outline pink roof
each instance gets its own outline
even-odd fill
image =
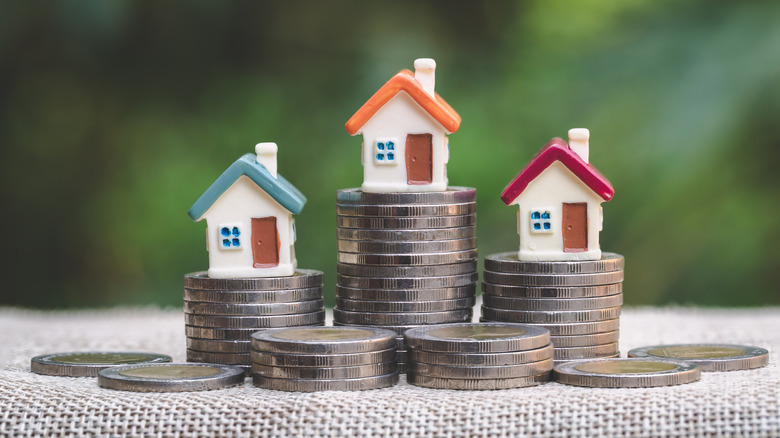
[[[592,190],[607,202],[614,196],[614,190],[609,181],[594,167],[586,162],[576,153],[569,148],[565,140],[556,137],[549,141],[503,191],[500,197],[505,204],[510,205],[526,189],[529,184],[554,162],[559,161]]]

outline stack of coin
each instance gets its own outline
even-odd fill
[[[255,385],[263,388],[287,391],[309,392],[329,390],[358,390],[375,389],[395,385],[399,374],[395,357],[396,335],[393,331],[369,327],[299,327],[268,330],[252,334],[251,355],[253,379]]]
[[[410,384],[439,389],[467,389],[471,390],[516,388],[536,385],[548,381],[553,367],[553,351],[548,330],[540,327],[506,323],[484,323],[474,324],[467,323],[420,327],[409,330],[405,335],[410,357],[407,373],[407,380]]]
[[[250,348],[251,334],[259,330],[277,327],[323,325],[325,317],[322,292],[323,273],[319,271],[298,269],[294,275],[285,277],[219,279],[209,278],[205,272],[187,274],[184,279],[185,332],[187,337],[187,361],[243,366],[248,371],[250,363]]]
[[[615,357],[619,355],[619,316],[623,300],[622,289],[624,257],[613,253],[603,253],[601,260],[545,262],[519,261],[516,252],[496,254],[486,257],[483,284],[483,304],[481,317],[483,321],[497,321],[536,325],[549,329],[554,347],[554,356],[556,363],[577,359]]]
[[[379,326],[395,330],[398,335],[398,359],[403,373],[406,360],[403,332],[414,326],[471,321],[478,278],[475,230],[476,212],[476,190],[472,188],[452,187],[442,192],[395,193],[365,193],[358,189],[339,190],[338,195],[338,285],[334,325]]]

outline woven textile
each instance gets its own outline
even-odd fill
[[[538,387],[497,391],[454,391],[419,388],[402,383],[392,388],[359,392],[286,393],[254,388],[249,379],[242,387],[206,392],[182,393],[130,393],[99,388],[94,379],[42,376],[29,372],[30,357],[51,352],[98,350],[150,351],[171,354],[176,361],[184,361],[185,342],[182,311],[149,308],[90,311],[48,312],[0,308],[0,435],[42,435],[75,436],[87,435],[224,436],[438,436],[459,437],[482,436],[780,436],[780,371],[777,366],[777,352],[780,345],[780,308],[730,310],[686,308],[627,308],[621,318],[621,350],[659,343],[720,342],[761,346],[770,349],[770,366],[757,370],[722,373],[704,373],[700,382],[680,386],[642,389],[606,389],[580,388],[551,383]]]

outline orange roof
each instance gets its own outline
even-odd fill
[[[405,91],[426,111],[443,126],[448,133],[455,133],[459,127],[461,119],[454,109],[435,93],[435,99],[423,89],[422,85],[414,78],[414,74],[409,69],[404,69],[395,75],[376,92],[347,122],[345,126],[347,131],[351,135],[355,135],[364,124],[383,106],[400,91]]]

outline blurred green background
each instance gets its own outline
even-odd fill
[[[335,190],[361,185],[360,138],[348,137],[343,124],[388,78],[420,56],[437,60],[437,91],[463,116],[462,128],[450,137],[451,159],[448,169],[451,184],[477,187],[479,248],[482,255],[516,249],[515,210],[500,203],[499,192],[547,140],[577,126],[591,129],[591,161],[611,180],[618,194],[604,206],[605,228],[601,235],[602,249],[626,255],[626,304],[779,305],[780,227],[780,3],[697,0],[511,1],[437,1],[218,2],[97,1],[4,2],[0,22],[0,176],[4,264],[0,303],[44,308],[142,304],[181,305],[182,274],[207,268],[203,223],[192,223],[185,212],[226,167],[261,140],[279,143],[279,171],[307,195],[309,202],[297,219],[299,267],[326,271],[326,296],[331,304],[335,293],[336,237]]]

